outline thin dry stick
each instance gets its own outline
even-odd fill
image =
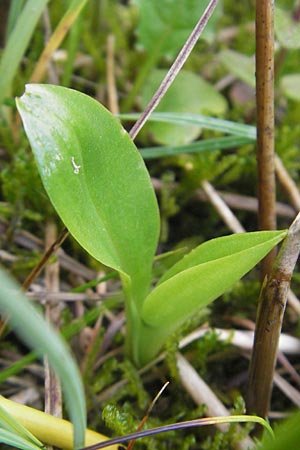
[[[60,381],[57,375],[50,367],[47,356],[44,360],[45,382],[44,380],[45,389],[45,412],[58,418],[62,418],[62,393]],[[45,272],[45,280],[46,290],[50,292],[59,292],[59,262],[55,261],[47,266]],[[45,309],[45,315],[48,321],[57,326],[60,316],[60,307],[56,304],[50,304],[47,302]],[[46,224],[46,229],[45,236],[46,234],[45,245],[47,249],[55,239],[57,231],[56,225],[51,221]],[[48,446],[48,448],[53,448],[52,446]]]
[[[276,173],[278,180],[282,186],[296,211],[300,211],[300,193],[298,188],[296,184],[287,171],[282,162],[280,158],[275,154],[275,167]]]
[[[62,244],[67,237],[69,233],[67,229],[65,228],[64,228],[59,236],[50,246],[42,256],[39,262],[33,269],[29,275],[28,275],[23,284],[22,287],[25,291],[27,290],[33,281],[41,272],[43,270],[49,259],[53,254]]]
[[[292,225],[277,257],[270,275],[264,284],[260,297],[256,323],[255,337],[253,351],[250,366],[249,383],[247,399],[247,411],[254,412],[262,417],[267,417],[269,409],[270,400],[279,339],[292,275],[300,250],[300,212]]]
[[[110,34],[107,39],[107,59],[106,72],[107,86],[108,102],[109,110],[114,114],[119,114],[118,96],[116,87],[115,72],[114,60],[114,56],[115,36],[112,34]]]
[[[211,0],[208,5],[202,16],[198,22],[184,45],[175,60],[156,92],[140,117],[129,132],[132,139],[134,139],[145,123],[151,114],[157,106],[175,79],[193,49],[206,25],[214,10],[219,0]]]
[[[275,190],[274,148],[274,0],[256,0],[256,87],[257,109],[257,146],[258,180],[259,220],[259,226],[261,230],[271,230],[276,229]],[[270,273],[276,254],[276,250],[274,250],[261,262],[261,274],[263,279],[266,274]]]
[[[162,394],[163,392],[169,384],[169,382],[166,382],[152,401],[148,408],[148,409],[145,415],[139,425],[137,429],[137,431],[143,430],[142,429],[148,418],[154,406]],[[135,443],[135,439],[132,439],[129,443],[127,449],[128,450],[132,450],[133,447]]]
[[[246,232],[244,228],[236,217],[232,212],[225,202],[214,188],[208,181],[204,180],[202,183],[202,187],[208,198],[217,211],[221,218],[234,233],[241,233]]]

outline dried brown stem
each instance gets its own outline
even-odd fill
[[[300,193],[298,188],[296,184],[287,171],[282,162],[280,158],[275,154],[275,165],[276,175],[280,184],[283,188],[296,211],[300,211]]]
[[[50,366],[47,357],[44,357],[44,363],[45,379],[44,383],[45,387],[45,412],[58,418],[62,418],[62,392],[59,378]],[[47,291],[55,293],[59,291],[59,262],[55,261],[47,266],[45,272],[45,283]],[[48,301],[45,308],[45,315],[48,321],[52,323],[54,326],[58,326],[60,315],[60,308],[58,304],[50,304]],[[46,225],[46,235],[45,244],[46,250],[56,240],[57,234],[56,225],[50,221]],[[52,446],[48,446],[49,450],[53,448]]]
[[[262,417],[266,417],[268,414],[271,395],[275,364],[277,355],[278,343],[281,331],[283,318],[289,291],[291,277],[300,251],[300,213],[290,227],[287,237],[283,243],[279,254],[275,262],[270,276],[266,279],[261,292],[257,316],[254,346],[250,366],[249,383],[247,403],[247,410],[255,413]]]
[[[256,0],[256,86],[257,108],[257,145],[258,179],[259,219],[259,227],[263,230],[271,230],[276,229],[275,194],[274,144],[274,0]],[[262,278],[271,271],[272,264],[275,258],[276,250],[273,250],[263,261],[261,266]]]
[[[116,86],[115,73],[114,56],[115,38],[113,34],[110,34],[107,39],[107,61],[106,72],[107,86],[108,102],[109,110],[114,114],[119,114],[118,96]]]
[[[64,241],[68,235],[69,233],[68,231],[65,227],[59,236],[50,246],[45,252],[41,258],[39,262],[34,268],[25,280],[22,286],[25,291],[26,291],[33,281],[41,272],[43,270],[49,259],[52,255],[60,246]]]

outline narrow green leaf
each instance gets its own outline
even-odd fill
[[[25,5],[18,19],[14,29],[10,34],[7,44],[1,58],[0,65],[0,106],[15,75],[20,62],[28,45],[37,23],[43,10],[47,4],[49,0],[28,0]]]
[[[71,356],[65,343],[55,330],[48,324],[21,292],[19,287],[0,269],[0,312],[8,316],[12,327],[24,342],[30,347],[38,351],[40,355],[45,354],[48,356],[50,364],[60,377],[66,400],[67,407],[72,421],[74,425],[74,444],[75,448],[80,448],[84,446],[84,440],[86,424],[85,401],[84,392],[78,367]]]
[[[104,264],[132,277],[150,277],[152,260],[157,244],[159,229],[159,217],[157,203],[150,179],[142,158],[129,136],[116,119],[101,105],[90,97],[75,91],[57,86],[32,84],[27,86],[25,94],[16,102],[23,120],[24,126],[34,152],[45,188],[58,213],[71,233],[89,253]]]
[[[229,121],[205,116],[199,114],[164,112],[152,113],[148,120],[151,121],[171,123],[175,123],[181,125],[196,125],[202,128],[218,131],[238,136],[250,138],[256,140],[256,127],[244,124]],[[141,114],[131,113],[129,114],[121,114],[120,117],[123,120],[137,120]]]
[[[42,448],[43,444],[30,432],[21,424],[15,419],[0,405],[0,427],[4,429],[9,433],[10,433],[17,438],[24,439],[27,443],[29,445],[33,448]]]
[[[39,450],[44,447],[42,445],[42,447],[35,445],[26,439],[13,433],[13,432],[3,429],[0,428],[0,443],[2,443],[13,447],[22,450]]]
[[[231,148],[238,148],[244,145],[254,142],[254,139],[246,137],[232,136],[225,136],[227,137],[208,139],[202,140],[191,143],[187,145],[154,147],[142,148],[140,152],[143,158],[146,160],[165,157],[179,155],[184,153],[189,154],[195,154],[200,153],[204,151],[213,151]]]
[[[287,232],[283,231],[262,231],[260,232],[254,232],[235,234],[212,239],[201,244],[192,250],[187,254],[177,263],[166,272],[163,277],[159,280],[158,284],[160,284],[177,274],[185,270],[201,264],[227,257],[246,250],[256,253],[255,247],[266,243],[271,239],[271,247],[277,244],[272,244],[273,240],[278,238],[278,236],[284,236]],[[235,271],[234,266],[233,267],[233,271]],[[282,237],[278,241],[282,240]]]
[[[166,335],[173,331],[189,317],[221,295],[252,268],[277,244],[285,237],[286,231],[267,231],[232,235],[215,239],[201,245],[187,255],[167,272],[158,285],[149,295],[144,302],[142,313],[142,317],[145,323],[152,327],[160,327],[159,333]]]

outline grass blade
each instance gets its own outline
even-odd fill
[[[0,62],[0,105],[2,104],[6,94],[13,79],[33,33],[42,12],[49,0],[28,0],[21,13],[14,29],[11,33]]]
[[[16,284],[2,271],[0,271],[0,309],[2,313],[9,316],[11,326],[24,342],[32,348],[39,352],[40,356],[46,353],[53,368],[60,377],[65,395],[66,401],[70,416],[74,426],[74,448],[81,448],[84,444],[84,439],[86,424],[85,401],[83,389],[80,377],[79,371],[64,342],[52,328],[42,317],[21,292]]]
[[[43,444],[31,433],[12,416],[3,408],[0,405],[0,428],[1,426],[0,435],[0,442],[1,440],[1,433],[5,431],[7,433],[11,433],[15,439],[22,439],[26,442],[27,446],[31,446],[34,448],[42,448]],[[2,433],[2,438],[5,437]],[[6,437],[9,438],[8,434]],[[8,443],[7,441],[4,442]]]
[[[151,147],[141,149],[140,152],[145,160],[178,155],[183,153],[190,154],[194,154],[199,153],[203,151],[212,151],[225,149],[239,147],[246,144],[252,143],[254,141],[251,137],[235,136],[225,136],[227,137],[208,139],[194,142],[188,145],[177,146],[173,146]]]
[[[175,123],[181,125],[198,125],[199,127],[222,132],[243,137],[247,137],[254,140],[256,139],[256,127],[244,124],[229,121],[196,114],[184,113],[160,112],[162,113],[153,113],[148,119],[148,121],[156,121],[170,123]],[[124,114],[118,116],[123,120],[135,120],[141,115],[134,113]]]

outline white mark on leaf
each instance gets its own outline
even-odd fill
[[[81,166],[76,164],[75,159],[72,155],[71,160],[71,161],[74,171],[73,169],[74,174],[79,174],[79,169],[80,171]]]

